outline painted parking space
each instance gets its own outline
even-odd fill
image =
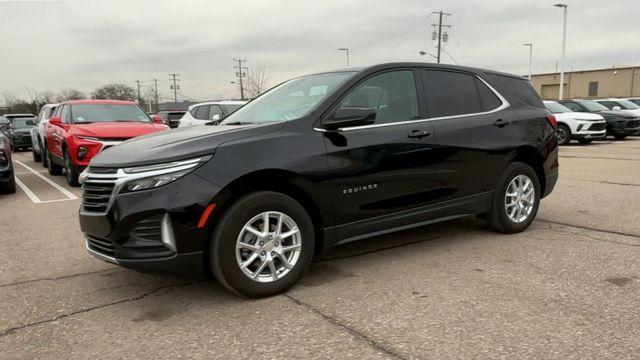
[[[20,152],[13,154],[13,160],[16,182],[17,187],[35,204],[45,204],[54,202],[69,201],[79,200],[79,189],[71,189],[68,185],[64,183],[64,177],[58,176],[50,176],[42,166],[31,159],[30,153]]]

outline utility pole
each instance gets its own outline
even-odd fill
[[[173,73],[168,75],[172,78],[169,79],[173,81],[173,84],[171,88],[172,88],[174,92],[174,102],[178,103],[177,102],[177,91],[179,88],[179,86],[177,84],[178,81],[180,81],[180,79],[176,78],[180,75],[178,74]]]
[[[442,11],[434,12],[430,14],[438,14],[438,24],[431,24],[432,26],[437,27],[437,63],[441,63],[441,52],[442,42],[448,42],[448,35],[445,33],[443,38],[442,29],[443,27],[448,28],[452,27],[449,25],[443,24],[443,16],[449,16],[453,14],[449,13],[446,13]],[[435,41],[436,37],[436,32],[434,32],[432,37]]]
[[[239,83],[240,89],[241,100],[244,100],[244,98],[243,77],[246,77],[246,72],[244,72],[248,69],[246,66],[242,66],[244,62],[246,65],[246,60],[242,59],[235,59],[234,57],[233,61],[238,63],[238,65],[233,67],[238,70],[236,71],[236,75],[239,79]]]
[[[525,43],[524,46],[528,46],[529,48],[529,64],[528,79],[531,80],[532,76],[532,54],[533,44],[531,43]]]
[[[158,110],[159,99],[158,88],[158,81],[157,79],[153,79],[154,83],[154,98],[156,109],[157,112]]]
[[[559,3],[553,5],[556,7],[563,8],[563,29],[562,50],[562,54],[560,64],[560,75],[559,94],[558,99],[561,100],[563,99],[564,91],[564,75],[565,59],[566,37],[567,14],[568,6],[570,5],[566,4]]]
[[[339,51],[345,51],[346,53],[346,64],[348,68],[350,65],[349,53],[350,49],[348,48],[338,48]]]
[[[142,103],[141,102],[140,86],[140,81],[138,80],[136,80],[137,86],[137,96],[138,104]]]

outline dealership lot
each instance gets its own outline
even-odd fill
[[[466,219],[379,237],[339,248],[318,259],[300,283],[284,295],[260,300],[246,300],[230,293],[212,281],[191,281],[169,276],[138,273],[101,262],[86,253],[76,217],[81,190],[67,187],[64,177],[50,177],[28,152],[14,154],[14,162],[19,188],[18,193],[0,197],[0,337],[0,357],[9,359],[110,358],[433,358],[577,358],[636,358],[640,350],[640,264],[640,137],[624,141],[603,141],[587,146],[573,145],[560,148],[561,176],[555,191],[543,202],[537,219],[526,233],[502,236],[487,230],[476,220]]]

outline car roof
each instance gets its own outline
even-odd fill
[[[84,99],[82,100],[70,100],[62,102],[57,105],[64,104],[74,105],[85,104],[94,104],[98,105],[102,104],[121,105],[126,105],[137,104],[133,101],[120,100],[116,100],[88,99]]]
[[[243,105],[247,103],[249,101],[245,100],[221,100],[219,101],[210,101],[193,104],[194,105],[189,106],[189,109],[192,109],[193,107],[205,105]]]

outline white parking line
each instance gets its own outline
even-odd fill
[[[33,203],[41,203],[41,200],[23,183],[21,181],[18,177],[15,177],[15,181],[18,186],[29,198]]]
[[[59,191],[64,195],[70,200],[74,200],[78,199],[78,197],[63,187],[54,182],[45,176],[44,176],[38,172],[39,171],[33,169],[22,162],[18,160],[14,161],[19,164],[46,182]]]

